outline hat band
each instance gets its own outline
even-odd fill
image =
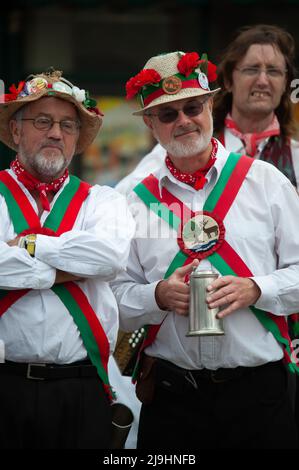
[[[34,76],[32,79],[20,82],[18,86],[12,85],[9,89],[10,93],[4,95],[4,101],[8,102],[26,98],[30,96],[38,95],[47,90],[47,96],[56,96],[56,93],[63,93],[68,95],[75,99],[75,100],[89,111],[93,111],[97,114],[102,114],[97,108],[97,102],[89,97],[88,91],[81,89],[73,85],[62,77],[58,80],[52,82],[41,76]]]
[[[159,88],[159,89],[155,91],[149,95],[144,99],[144,106],[145,106],[149,105],[152,101],[158,98],[163,95],[168,94],[162,89],[164,88]],[[202,88],[199,84],[198,80],[194,79],[190,80],[182,81],[182,85],[178,92],[182,89],[187,88]]]

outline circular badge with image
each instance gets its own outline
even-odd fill
[[[175,76],[171,76],[166,78],[162,81],[162,88],[166,94],[175,94],[179,92],[181,90],[182,86],[182,82],[180,78]]]
[[[34,94],[39,92],[46,88],[47,88],[48,84],[47,80],[41,77],[36,77],[26,83],[25,88],[26,88],[25,93],[26,91],[28,95]]]
[[[72,89],[70,86],[63,82],[57,81],[59,82],[54,82],[52,86],[53,90],[70,95],[72,95]]]
[[[198,212],[183,225],[180,226],[178,239],[178,243],[182,251],[192,257],[202,259],[208,256],[219,248],[224,239],[225,228],[222,221],[215,218],[214,214],[205,211],[201,212]]]

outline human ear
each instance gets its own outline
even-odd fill
[[[152,130],[153,130],[153,126],[152,121],[150,117],[144,114],[143,116],[143,120],[147,127],[148,127]]]
[[[13,119],[9,122],[9,126],[10,130],[13,140],[16,145],[19,145],[20,140],[21,136],[21,123]]]
[[[231,80],[225,79],[224,82],[224,86],[226,91],[230,93],[231,91],[232,93],[232,85],[233,85]]]

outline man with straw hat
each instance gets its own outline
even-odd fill
[[[48,73],[31,76],[17,86],[13,85],[0,104],[0,139],[18,153],[9,170],[0,172],[0,209],[1,213],[0,234],[0,338],[5,347],[5,357],[1,357],[0,372],[0,448],[109,448],[111,428],[111,404],[112,394],[107,373],[107,361],[114,346],[118,327],[117,307],[108,283],[126,264],[129,248],[129,242],[134,230],[134,222],[127,212],[125,199],[109,187],[92,186],[67,173],[75,153],[83,152],[95,137],[102,123],[102,115],[86,91],[74,86],[62,77],[61,73],[54,70]]]
[[[287,391],[285,363],[292,372],[298,372],[298,354],[288,335],[286,316],[299,309],[298,276],[299,272],[298,197],[294,188],[286,177],[270,164],[226,151],[219,141],[213,138],[213,122],[212,118],[213,96],[217,90],[211,91],[209,84],[215,77],[215,66],[195,53],[174,52],[150,58],[142,71],[126,83],[128,98],[138,95],[141,107],[138,113],[168,154],[160,168],[137,185],[128,198],[138,228],[132,241],[127,270],[111,283],[120,308],[120,327],[125,330],[134,330],[146,325],[146,334],[136,372],[137,394],[142,402],[138,439],[138,448],[166,449],[237,448],[295,448],[297,444],[296,429]],[[194,268],[220,275],[200,297],[199,301],[210,309],[219,309],[217,317],[223,321],[224,334],[204,336],[201,331],[190,337],[188,278]]]

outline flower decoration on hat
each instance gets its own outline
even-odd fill
[[[12,101],[16,100],[22,91],[25,85],[25,81],[20,81],[17,88],[15,85],[16,84],[11,85],[9,88],[10,93],[4,95],[4,100],[5,102]]]
[[[56,92],[63,93],[71,96],[89,111],[102,116],[104,114],[98,109],[96,100],[90,98],[89,92],[72,85],[70,82],[61,77],[61,72],[55,71],[53,73],[42,76],[34,76],[29,80],[21,81],[18,86],[12,85],[9,89],[10,93],[4,95],[4,102],[19,100],[18,99],[43,92],[46,89],[48,89],[48,96],[56,96]],[[56,80],[50,80],[56,77]]]
[[[147,85],[151,85],[154,86],[158,84],[161,80],[161,76],[156,70],[152,69],[143,69],[138,74],[127,81],[126,86],[126,91],[127,93],[126,98],[131,99],[137,94],[141,92],[142,88]]]
[[[186,77],[190,75],[198,66],[199,61],[199,57],[198,53],[194,52],[190,52],[192,53],[187,53],[182,56],[177,65],[177,68],[181,74],[185,75]]]
[[[85,94],[85,98],[83,102],[82,103],[85,108],[89,110],[88,111],[92,112],[100,116],[104,116],[104,114],[97,106],[97,101],[91,98],[90,99],[89,92],[84,90],[79,90],[81,94],[80,99],[81,99],[83,91]]]
[[[209,61],[208,60],[207,54],[202,54],[201,59],[196,51],[191,53],[187,53],[182,56],[178,63],[177,67],[179,71],[182,75],[188,76],[192,73],[198,68],[200,68],[201,72],[206,74],[209,82],[213,82],[217,79],[217,75],[216,71],[217,69],[216,65]]]
[[[217,80],[217,66],[208,60],[208,58],[207,54],[202,54],[201,59],[200,59],[198,64],[201,70],[205,72],[208,78],[209,82],[210,83],[211,83]]]
[[[214,93],[219,90],[210,90],[209,84],[217,79],[216,68],[218,67],[209,61],[206,54],[202,54],[201,58],[197,52],[190,52],[186,53],[178,51],[169,53],[157,55],[148,61],[145,68],[126,82],[126,98],[130,99],[138,95],[142,109],[133,114],[142,114],[147,107],[190,96],[191,97],[207,93]]]
[[[74,86],[72,89],[72,94],[78,102],[83,103],[85,101],[86,97],[86,93],[84,89],[79,89],[78,87]]]

